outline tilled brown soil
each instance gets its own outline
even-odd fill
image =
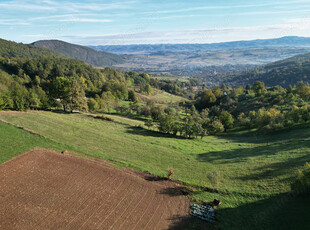
[[[180,187],[170,182],[162,180],[157,180],[141,173],[111,168],[98,163],[59,154],[48,150],[36,149],[12,159],[0,166],[0,229],[120,229],[182,229],[188,216],[190,201],[184,194]]]

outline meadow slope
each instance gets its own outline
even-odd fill
[[[194,191],[192,197],[204,200],[212,200],[219,197],[224,203],[218,211],[219,225],[224,229],[274,229],[275,220],[282,223],[284,228],[290,226],[284,221],[296,221],[307,213],[305,202],[309,204],[310,200],[294,201],[295,208],[301,206],[300,215],[291,215],[290,205],[291,199],[286,199],[285,204],[277,205],[279,200],[290,191],[290,183],[296,175],[298,169],[310,160],[310,127],[301,127],[275,134],[266,136],[258,135],[254,132],[234,132],[219,137],[209,136],[203,139],[191,140],[162,135],[154,132],[132,126],[105,121],[80,114],[63,114],[47,112],[35,112],[19,113],[1,112],[0,118],[12,124],[24,127],[42,135],[47,140],[55,144],[54,148],[64,147],[66,149],[112,161],[119,165],[129,166],[140,170],[144,170],[156,175],[165,176],[169,168],[174,169],[174,178],[178,180],[189,184],[218,190],[210,193],[201,188]],[[303,226],[302,220],[293,227]],[[275,208],[268,212],[264,211],[270,206]]]

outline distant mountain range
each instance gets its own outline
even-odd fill
[[[310,38],[304,37],[290,36],[285,37],[272,39],[262,39],[247,41],[239,41],[218,43],[204,44],[159,44],[127,45],[116,45],[94,46],[88,46],[96,50],[121,54],[141,52],[147,52],[170,51],[198,51],[220,49],[230,49],[249,48],[272,47],[310,47]]]
[[[124,63],[124,60],[122,56],[105,52],[97,51],[88,47],[72,44],[65,42],[57,40],[43,40],[32,43],[31,45],[36,46],[34,47],[46,48],[63,54],[83,61],[87,63],[95,66],[100,67],[112,66],[116,64],[120,64]]]

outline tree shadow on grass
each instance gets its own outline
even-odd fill
[[[170,219],[171,220],[175,222],[167,229],[170,230],[184,230],[182,229],[191,230],[213,230],[218,229],[215,224],[211,224],[205,221],[199,219],[190,215],[186,216],[175,216]]]
[[[287,174],[291,170],[292,170],[296,167],[301,166],[310,161],[310,156],[305,152],[300,155],[294,156],[294,149],[299,148],[310,149],[310,140],[304,140],[306,141],[282,142],[276,143],[269,145],[250,148],[229,150],[213,152],[203,153],[198,155],[197,159],[202,162],[208,162],[214,164],[225,164],[242,163],[243,161],[245,165],[249,158],[260,156],[269,156],[276,155],[279,151],[284,152],[291,152],[287,159],[281,160],[281,162],[272,162],[265,164],[262,166],[259,165],[251,171],[248,175],[240,177],[236,177],[236,179],[247,180],[259,180],[262,178],[272,178]]]
[[[222,208],[217,211],[219,222],[222,229],[243,230],[253,229],[254,230],[269,230],[278,229],[289,230],[294,229],[299,230],[310,229],[308,221],[310,210],[310,196],[298,196],[293,193],[286,193],[270,197],[270,198],[247,204],[234,208]]]
[[[268,145],[254,147],[252,148],[241,148],[229,150],[220,151],[216,151],[198,154],[197,159],[202,162],[209,162],[214,164],[233,163],[245,162],[248,158],[260,156],[269,156],[277,154],[280,151],[284,152],[288,151],[292,151],[298,148],[310,148],[310,140],[302,140],[298,141],[290,141],[273,143]]]
[[[305,124],[301,125],[296,125],[296,126],[292,128],[288,128],[278,131],[271,133],[264,134],[257,131],[247,131],[235,132],[235,131],[224,134],[218,136],[219,139],[223,139],[229,141],[240,143],[265,143],[278,142],[288,140],[288,136],[289,137],[291,141],[296,140],[304,139],[309,137],[310,133],[310,125],[308,124]]]
[[[240,177],[236,177],[236,179],[247,180],[258,180],[262,178],[268,179],[269,178],[271,179],[288,173],[288,170],[304,165],[305,163],[310,161],[310,156],[305,155],[295,158],[291,158],[283,162],[270,163],[270,164],[262,166],[255,168],[255,172],[254,172],[249,175]],[[294,176],[293,174],[290,176]]]
[[[159,137],[169,138],[178,139],[186,139],[185,137],[181,136],[179,136],[171,134],[166,134],[158,132],[159,131],[148,130],[141,127],[138,127],[128,126],[126,132],[131,134],[144,136]]]
[[[50,110],[50,112],[60,114],[76,114],[78,113],[74,113],[67,111],[65,111],[61,109],[52,109],[54,110]]]

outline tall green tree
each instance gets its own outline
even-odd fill
[[[136,102],[138,100],[136,94],[134,90],[129,90],[128,93],[128,100],[134,102]]]
[[[11,85],[10,89],[13,108],[14,110],[21,111],[25,110],[29,108],[29,94],[26,88],[15,82]]]
[[[259,81],[256,81],[253,85],[252,90],[254,90],[256,97],[259,97],[264,95],[267,91],[263,82]]]
[[[70,88],[68,97],[66,99],[65,98],[63,103],[67,105],[65,106],[72,112],[73,110],[84,111],[88,111],[87,100],[85,96],[85,92],[82,84],[76,80],[72,80],[70,83]]]
[[[234,123],[234,119],[232,115],[228,112],[226,111],[222,111],[219,117],[220,120],[224,126],[226,132],[227,130],[228,129],[233,128]]]
[[[71,86],[70,79],[65,77],[57,77],[50,85],[50,95],[55,101],[57,100],[61,101],[60,102],[63,106],[63,110],[66,111],[67,101],[69,100],[70,90]]]
[[[143,92],[145,92],[145,94],[150,95],[154,92],[153,91],[150,85],[151,84],[146,84],[144,88]]]

